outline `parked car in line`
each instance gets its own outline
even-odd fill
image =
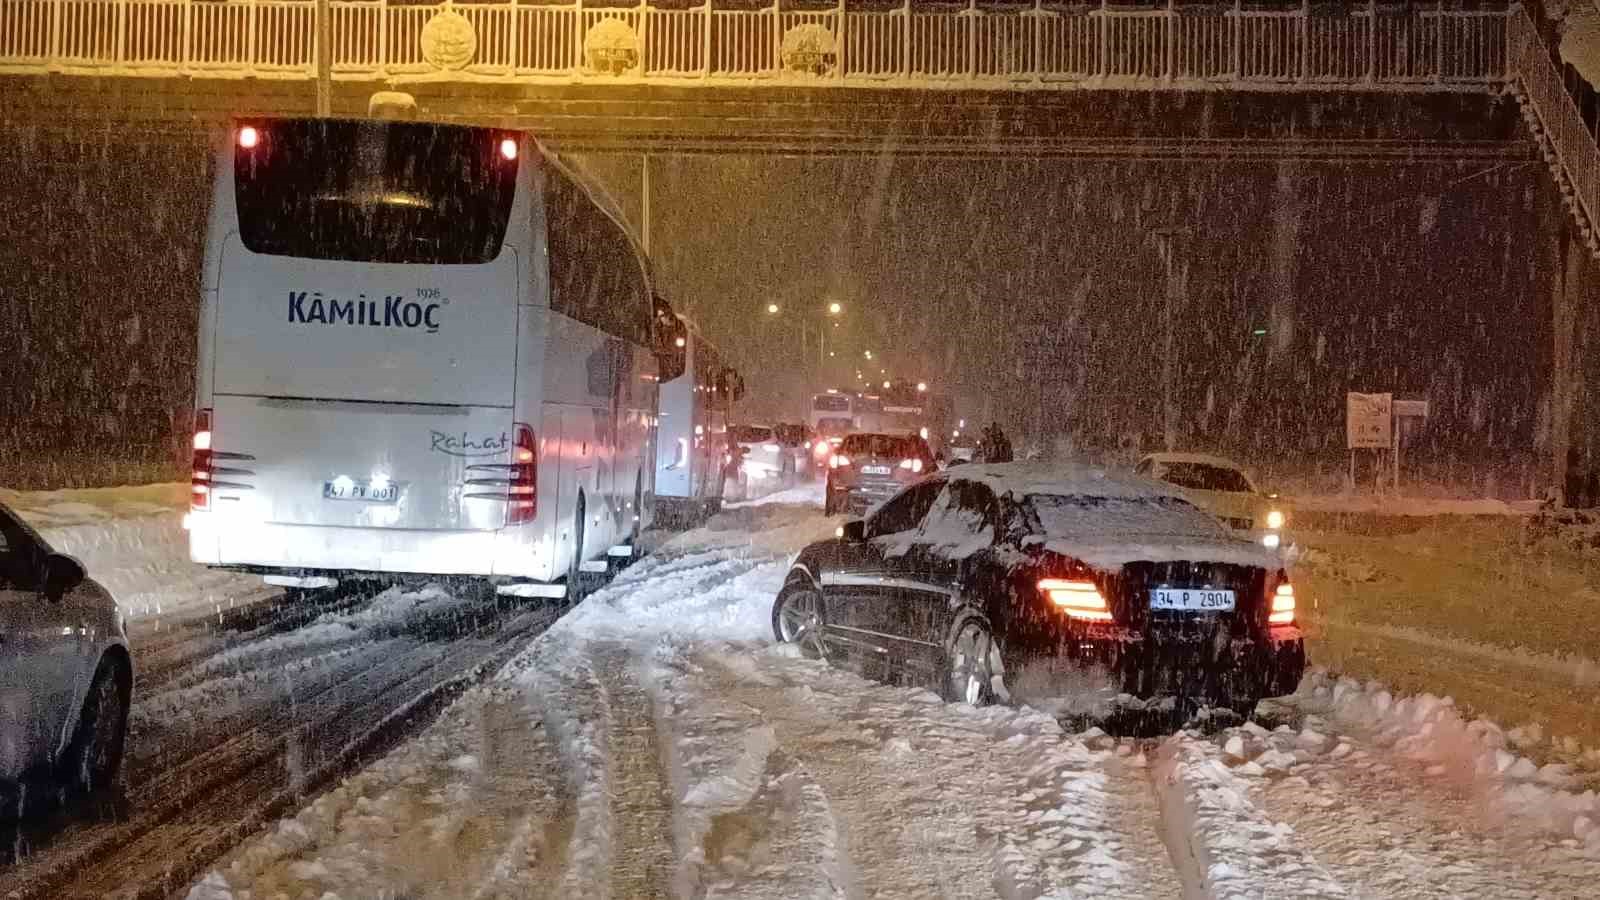
[[[937,683],[948,698],[978,705],[1009,699],[1014,676],[1023,665],[1039,663],[1101,669],[1120,692],[1146,700],[1173,698],[1175,709],[1226,708],[1248,718],[1261,698],[1293,693],[1303,675],[1305,654],[1292,584],[1271,550],[1235,536],[1167,485],[1137,476],[1080,466],[973,463],[928,476],[902,489],[864,519],[847,522],[834,538],[810,544],[795,559],[771,611],[776,640],[798,644],[807,655],[889,664]]]
[[[1287,513],[1279,498],[1260,491],[1242,466],[1224,457],[1194,453],[1154,453],[1146,456],[1136,465],[1135,472],[1169,484],[1197,506],[1211,513],[1236,533],[1273,549],[1283,544]]]
[[[915,435],[863,432],[845,436],[830,457],[825,496],[825,513],[831,515],[842,512],[860,513],[936,468],[936,460],[926,441]]]
[[[780,484],[794,475],[794,459],[780,442],[774,428],[763,425],[734,425],[729,428],[730,439],[738,446],[738,476],[750,491],[769,489]]]
[[[78,560],[56,552],[44,539],[4,505],[0,503],[0,790],[25,791],[24,786],[42,783],[78,801],[102,796],[116,784],[124,749],[132,684],[132,665],[122,617],[109,591],[88,577]]]

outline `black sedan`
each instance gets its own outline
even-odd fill
[[[862,513],[878,502],[891,496],[907,484],[917,481],[936,468],[935,458],[926,441],[918,435],[861,432],[847,435],[830,457],[825,496],[825,511],[829,516],[839,512]]]
[[[797,643],[807,655],[888,663],[892,670],[932,675],[949,698],[977,704],[1008,700],[1009,675],[1025,663],[1061,661],[1104,669],[1124,693],[1143,699],[1174,698],[1182,708],[1218,706],[1248,718],[1260,698],[1293,693],[1304,671],[1305,657],[1292,586],[1277,557],[1261,546],[1235,538],[1221,524],[1157,481],[1085,467],[1024,464],[976,464],[936,473],[898,492],[866,519],[845,523],[836,538],[813,543],[798,555],[774,604],[773,625],[778,641]]]

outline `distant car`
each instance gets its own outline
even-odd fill
[[[1166,485],[1140,477],[1084,467],[974,463],[928,476],[900,491],[865,519],[845,523],[839,537],[810,544],[796,557],[772,610],[776,640],[800,645],[806,655],[886,661],[934,678],[947,697],[976,705],[1005,700],[1020,666],[1037,661],[1103,669],[1121,692],[1146,700],[1164,698],[1251,715],[1259,699],[1295,692],[1306,665],[1292,585],[1271,550],[1238,538]]]
[[[739,473],[744,483],[753,489],[759,486],[771,487],[794,475],[794,460],[792,455],[780,442],[773,427],[757,425],[736,425],[729,428],[730,438],[740,449]]]
[[[825,496],[825,512],[830,515],[842,512],[862,513],[874,504],[893,495],[902,487],[937,469],[935,459],[926,441],[915,435],[880,433],[856,433],[845,436],[830,457]]]
[[[975,461],[977,448],[977,442],[969,435],[957,432],[946,445],[947,460],[949,465],[969,463]]]
[[[1287,512],[1277,498],[1261,492],[1242,466],[1223,457],[1197,453],[1156,453],[1145,456],[1135,468],[1135,472],[1169,484],[1196,505],[1217,517],[1231,529],[1240,535],[1274,548],[1283,543]]]
[[[116,783],[124,750],[132,683],[131,660],[121,615],[110,593],[88,577],[77,559],[54,552],[48,543],[4,505],[0,505],[0,782],[14,790],[40,781],[82,800],[100,796]]]
[[[808,477],[818,468],[813,465],[811,433],[809,427],[802,423],[780,423],[774,426],[774,432],[779,443],[794,460],[794,472],[800,477]]]

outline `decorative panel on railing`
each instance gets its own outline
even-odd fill
[[[795,83],[957,87],[1162,87],[1414,84],[1425,87],[1503,82],[1507,74],[1506,12],[1425,7],[1414,13],[1362,5],[1347,14],[1179,5],[1152,8],[904,3],[897,7],[767,8],[663,7],[489,0],[485,2],[419,3],[402,0],[329,0],[332,76],[341,79],[553,80],[591,82],[741,83],[754,79]],[[0,0],[0,71],[148,75],[192,74],[308,78],[316,72],[317,0]]]

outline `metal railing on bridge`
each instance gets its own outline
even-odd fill
[[[1426,89],[1481,87],[1507,78],[1509,12],[1435,7],[1393,12],[1368,4],[1350,13],[1206,7],[1121,8],[1079,3],[1071,7],[912,4],[791,8],[777,0],[765,8],[630,6],[512,2],[421,4],[392,0],[328,0],[332,79],[719,84],[777,83],[952,88],[1073,88],[1096,87],[1292,89],[1323,86]],[[0,0],[0,72],[149,76],[316,77],[320,26],[317,0]]]

